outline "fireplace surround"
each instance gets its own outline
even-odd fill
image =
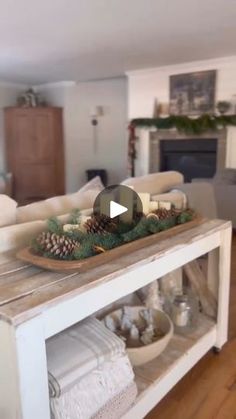
[[[226,130],[222,130],[196,135],[186,135],[175,130],[158,130],[153,132],[149,131],[148,151],[149,157],[148,161],[149,173],[170,170],[177,170],[183,173],[185,177],[185,181],[190,181],[194,178],[201,177],[213,177],[216,171],[225,168],[226,156]]]

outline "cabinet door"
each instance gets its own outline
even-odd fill
[[[35,160],[37,160],[37,163],[53,163],[54,161],[55,146],[54,142],[53,115],[52,113],[45,110],[40,111],[36,112],[33,119],[34,133],[33,140],[34,144],[35,156]]]
[[[55,167],[56,155],[54,128],[54,114],[47,108],[43,109],[17,109],[8,111],[6,117],[7,139],[8,168],[13,174],[13,182],[14,198],[21,204],[37,200],[41,200],[54,195],[56,190],[56,171]]]
[[[15,117],[13,145],[16,162],[27,164],[28,163],[46,163],[53,162],[54,159],[53,154],[54,148],[53,125],[53,120],[52,115],[48,112],[43,110],[43,111],[28,110],[22,112],[18,111]]]
[[[48,198],[55,194],[55,169],[54,165],[48,164],[43,165],[39,163],[35,163],[25,165],[25,164],[20,167],[18,165],[14,178],[15,198],[19,203],[24,204]]]
[[[20,166],[28,162],[35,160],[34,140],[34,119],[32,114],[24,111],[13,114],[13,124],[12,135],[10,139],[8,139],[9,145],[11,149],[12,155],[12,159],[14,163],[15,168]]]

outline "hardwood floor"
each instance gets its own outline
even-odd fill
[[[219,355],[215,355],[211,350],[173,389],[146,417],[146,419],[230,419],[236,419],[236,236],[235,234],[233,239],[232,254],[231,286],[230,305],[229,340]]]

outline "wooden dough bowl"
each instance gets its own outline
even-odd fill
[[[59,272],[84,272],[103,264],[108,263],[120,257],[132,252],[154,244],[171,237],[176,234],[181,233],[197,226],[205,221],[202,217],[196,216],[193,220],[180,225],[175,226],[169,229],[128,243],[107,251],[107,252],[80,260],[65,261],[61,260],[57,260],[40,256],[36,254],[31,247],[27,247],[17,252],[17,258],[36,266],[49,270]]]

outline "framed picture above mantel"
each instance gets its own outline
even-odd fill
[[[211,70],[209,71],[205,71],[174,75],[170,75],[170,113],[173,115],[200,115],[204,113],[213,114],[215,109],[215,97],[216,75],[216,70]]]

